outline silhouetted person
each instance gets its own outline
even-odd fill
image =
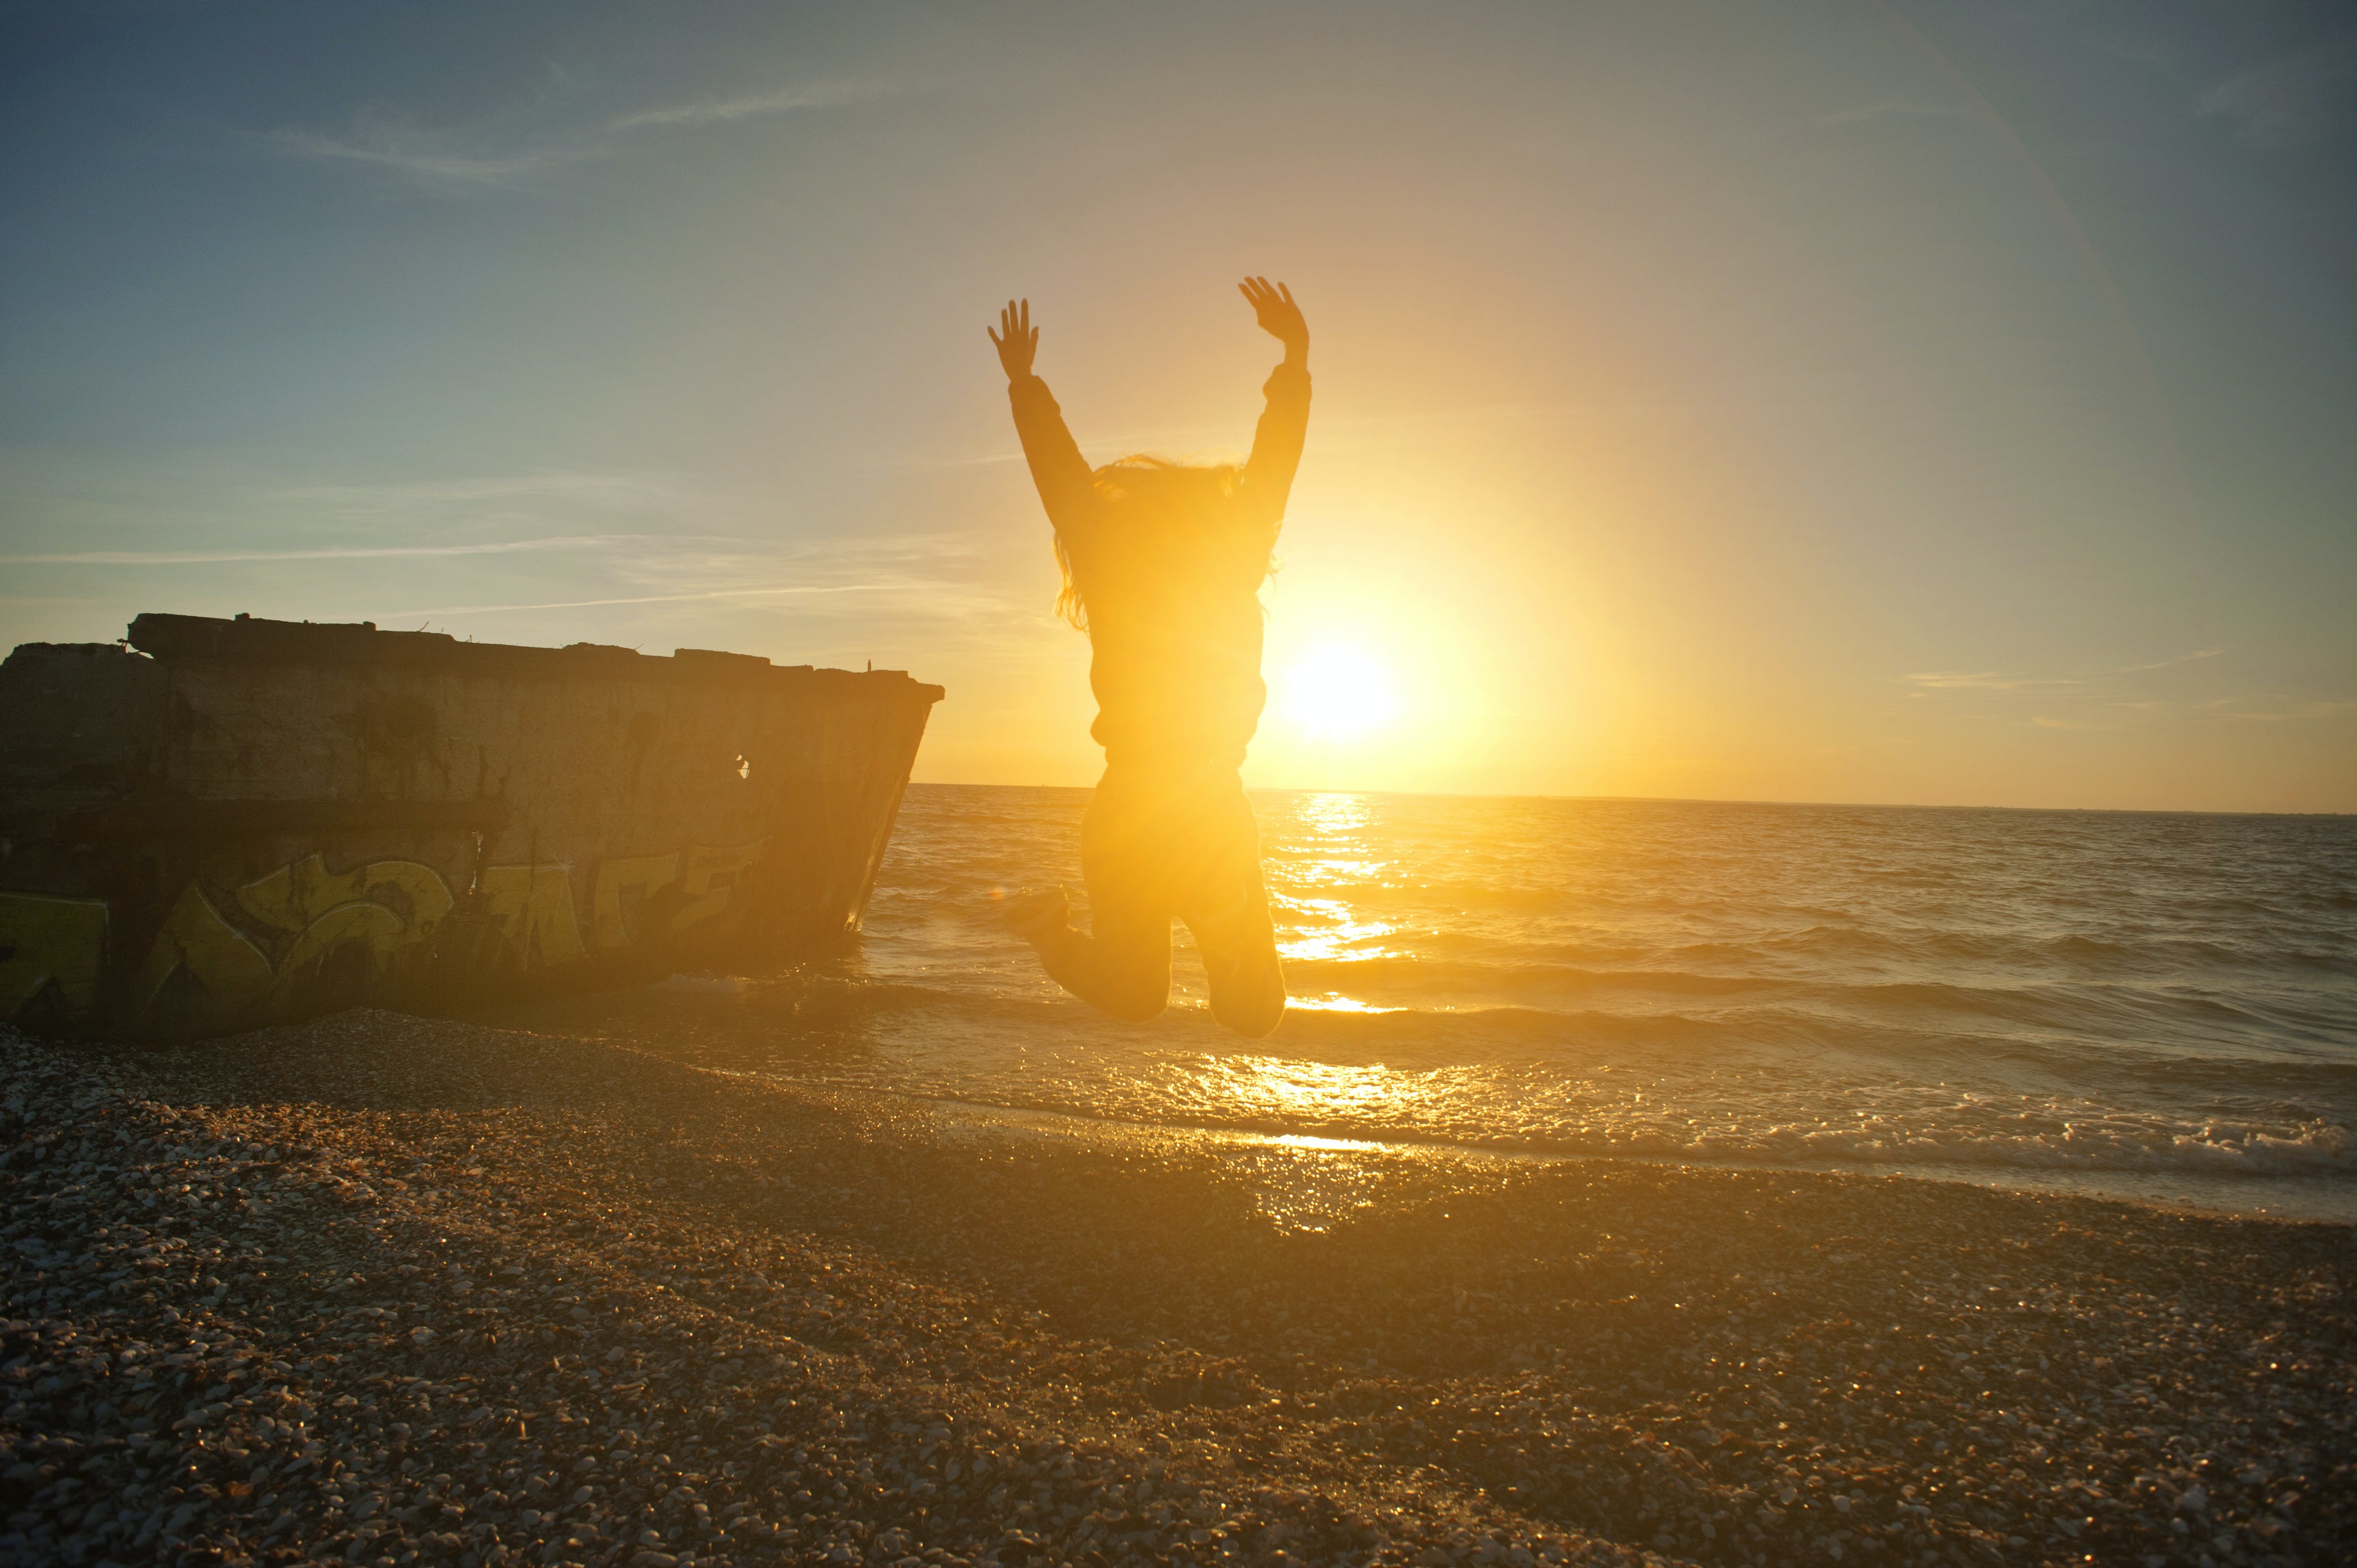
[[[1173,916],[1186,920],[1204,960],[1214,1017],[1250,1038],[1266,1036],[1281,1019],[1286,1002],[1259,863],[1256,824],[1237,774],[1266,700],[1261,671],[1264,614],[1259,598],[1303,446],[1310,395],[1306,321],[1286,286],[1254,277],[1239,285],[1262,327],[1283,343],[1286,356],[1264,386],[1266,404],[1245,465],[1189,466],[1137,456],[1090,469],[1045,384],[1030,371],[1039,339],[1025,302],[1009,302],[992,338],[1006,373],[1017,428],[1050,523],[1064,585],[1057,607],[1092,641],[1091,683],[1100,709],[1091,733],[1106,752],[1106,767],[1082,822],[1082,865],[1092,919],[1089,934],[1072,928],[1063,889],[1022,895],[1006,910],[1007,924],[1038,949],[1048,972],[1071,993],[1123,1019],[1150,1019],[1168,1004]]]

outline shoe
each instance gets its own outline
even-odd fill
[[[1068,893],[1061,886],[1049,888],[1022,890],[1006,899],[1001,917],[1008,929],[1027,941],[1037,942],[1069,925],[1070,905]]]

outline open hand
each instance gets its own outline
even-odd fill
[[[1259,326],[1284,344],[1289,357],[1297,357],[1307,351],[1309,333],[1303,314],[1284,283],[1273,285],[1265,277],[1247,277],[1238,288],[1254,308]]]
[[[1011,299],[1002,311],[999,329],[995,331],[986,327],[985,331],[995,345],[1003,368],[1010,381],[1018,381],[1030,374],[1039,341],[1039,331],[1029,323],[1028,299],[1018,302]]]

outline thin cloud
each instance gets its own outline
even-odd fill
[[[1926,671],[1903,677],[1911,699],[1967,703],[1980,698],[1982,710],[2018,713],[2031,703],[2040,710],[2025,715],[2028,725],[2050,731],[2110,731],[2147,724],[2193,719],[2262,724],[2321,720],[2357,712],[2357,701],[2252,693],[2197,697],[2168,671],[2182,671],[2223,657],[2224,649],[2212,645],[2155,660],[2071,673],[2043,674],[1996,671]]]
[[[2357,97],[2357,29],[2351,29],[2312,49],[2298,51],[2238,73],[2202,94],[2196,105],[2200,116],[2229,121],[2237,138],[2251,145],[2278,150],[2319,141],[2346,127],[2352,117],[2352,100]]]
[[[457,192],[511,188],[554,166],[599,155],[597,147],[581,145],[544,145],[481,154],[452,148],[445,134],[382,125],[365,128],[349,139],[290,127],[273,133],[269,140],[284,155],[306,161],[363,166],[397,175],[422,188]]]
[[[889,91],[877,83],[834,82],[705,99],[649,108],[611,119],[554,124],[554,107],[574,93],[544,93],[469,126],[426,127],[364,111],[346,134],[288,126],[271,133],[266,141],[284,156],[317,164],[371,169],[393,176],[425,192],[458,196],[516,188],[560,166],[612,156],[623,142],[641,134],[673,129],[719,126],[873,99]]]
[[[1921,691],[1959,691],[2051,693],[2101,687],[2116,678],[2166,669],[2221,657],[2224,650],[2212,646],[2148,662],[2065,675],[2045,675],[1996,671],[1926,671],[1909,674],[1902,679]]]
[[[1976,691],[2014,692],[2051,689],[2078,683],[2071,678],[2041,678],[1990,671],[1923,671],[1904,676],[1904,681],[1921,691]]]
[[[645,535],[592,535],[551,537],[519,541],[416,546],[366,546],[273,551],[96,551],[0,556],[0,564],[158,565],[295,561],[483,555],[548,550],[609,548],[647,539]]]
[[[2169,668],[2189,663],[2219,658],[2224,651],[2222,647],[2213,646],[2194,650],[2185,654],[2147,663],[2122,667],[2105,673],[2117,674],[2127,674]]]
[[[880,97],[885,90],[877,84],[831,83],[768,92],[703,100],[641,111],[612,121],[612,129],[622,131],[648,127],[701,126],[729,124],[795,111],[834,106]]]

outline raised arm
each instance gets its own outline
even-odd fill
[[[1254,310],[1258,324],[1284,345],[1285,358],[1265,384],[1265,403],[1243,478],[1243,494],[1272,526],[1281,520],[1305,444],[1311,383],[1307,364],[1308,332],[1305,317],[1284,284],[1272,285],[1265,277],[1249,277],[1238,287]]]
[[[1092,512],[1094,498],[1092,471],[1072,437],[1050,392],[1031,370],[1039,341],[1039,330],[1030,325],[1027,300],[1010,301],[1003,310],[999,330],[986,329],[1008,378],[1010,401],[1021,445],[1050,522],[1060,532],[1082,525]]]

